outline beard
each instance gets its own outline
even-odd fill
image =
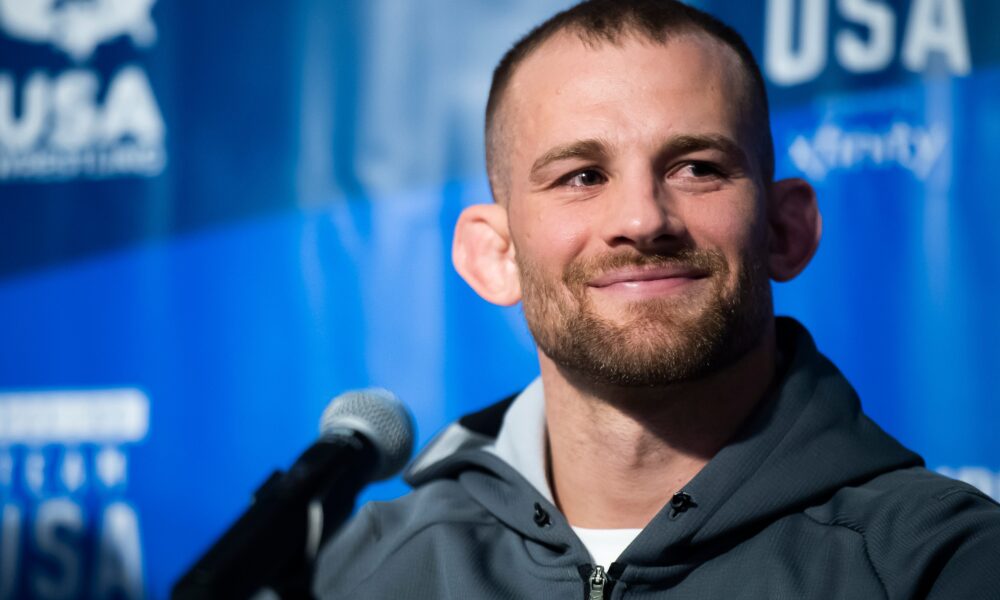
[[[656,387],[703,378],[733,363],[748,352],[758,343],[773,312],[770,285],[763,261],[748,255],[742,256],[734,284],[730,285],[731,268],[719,251],[685,249],[669,255],[660,254],[618,253],[569,264],[560,283],[547,278],[531,263],[516,254],[523,293],[522,305],[529,328],[540,350],[554,362],[594,383],[625,387]],[[608,271],[630,266],[668,266],[687,267],[706,273],[707,289],[695,290],[696,295],[682,293],[665,297],[631,301],[625,308],[623,321],[615,322],[599,314],[588,292],[587,282]]]

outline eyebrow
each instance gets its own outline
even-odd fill
[[[718,134],[686,134],[672,137],[662,144],[657,154],[660,158],[704,150],[717,150],[744,163],[748,158],[740,145],[727,136]],[[547,151],[534,162],[529,173],[529,179],[534,182],[539,182],[543,179],[539,174],[544,168],[555,162],[572,159],[599,160],[607,157],[610,153],[611,144],[601,139],[587,139],[557,146]]]
[[[544,168],[555,162],[571,159],[597,160],[609,156],[609,144],[602,139],[587,139],[557,146],[547,151],[534,162],[529,172],[529,180],[537,182],[542,179],[539,175]]]
[[[693,134],[691,135],[682,135],[670,138],[660,149],[660,155],[665,156],[705,150],[716,150],[744,161],[747,157],[742,147],[729,137],[719,134]]]

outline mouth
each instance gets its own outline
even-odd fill
[[[664,266],[642,267],[634,266],[609,271],[587,282],[588,287],[604,292],[619,293],[627,294],[631,296],[657,296],[674,292],[709,276],[709,271],[688,266]]]

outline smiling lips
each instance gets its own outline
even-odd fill
[[[589,281],[588,286],[604,292],[626,294],[630,296],[658,296],[670,293],[708,276],[708,271],[684,266],[659,266],[657,267],[630,267],[609,271]]]

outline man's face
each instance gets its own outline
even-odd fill
[[[633,40],[588,47],[571,34],[560,34],[546,42],[518,68],[508,88],[502,115],[508,164],[508,221],[520,274],[525,315],[540,350],[557,364],[594,381],[625,386],[660,385],[702,377],[733,362],[759,341],[772,311],[766,264],[767,230],[763,186],[748,117],[746,90],[735,54],[709,38],[693,35],[677,37],[665,45]]]

